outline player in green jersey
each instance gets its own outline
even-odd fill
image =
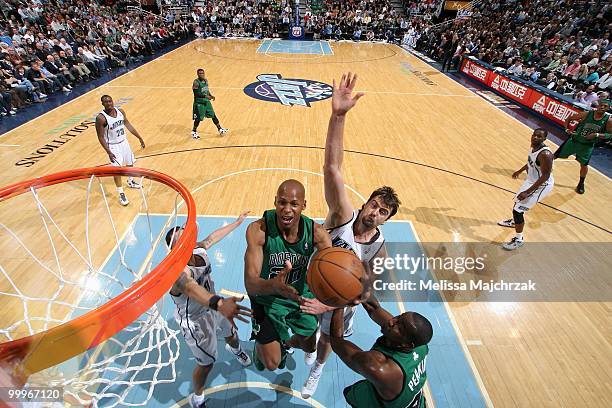
[[[194,94],[193,111],[193,118],[194,122],[191,134],[194,139],[200,139],[197,129],[201,121],[207,118],[211,118],[218,130],[220,135],[223,135],[229,131],[229,129],[223,128],[220,124],[219,120],[216,115],[212,106],[212,101],[216,99],[210,92],[208,82],[206,78],[204,69],[198,69],[197,74],[198,78],[193,81],[192,88]]]
[[[566,158],[571,155],[575,155],[576,159],[580,164],[580,179],[576,189],[577,194],[584,194],[584,183],[588,170],[588,165],[594,150],[595,144],[598,139],[610,139],[612,136],[612,122],[607,111],[610,107],[610,100],[600,100],[595,111],[587,111],[578,113],[567,118],[565,122],[566,132],[571,136],[560,147],[555,154],[555,158]],[[574,133],[569,128],[572,121],[580,121]]]
[[[300,299],[314,297],[306,283],[306,272],[309,259],[316,249],[320,250],[331,246],[331,241],[327,232],[323,227],[301,213],[306,207],[304,186],[296,180],[286,180],[279,186],[275,199],[275,209],[264,212],[263,217],[248,226],[246,235],[247,241],[247,249],[245,255],[245,285],[250,298],[253,311],[253,330],[252,337],[256,342],[254,353],[254,361],[257,368],[272,370],[283,368],[288,348],[299,348],[308,353],[315,353],[317,317],[300,311]]]
[[[381,327],[382,336],[377,339],[371,350],[365,351],[344,338],[343,308],[337,309],[333,313],[330,330],[330,339],[333,350],[349,368],[366,378],[344,389],[344,396],[350,406],[360,408],[382,407],[389,408],[424,408],[426,404],[422,389],[426,380],[426,357],[428,353],[428,344],[433,335],[432,325],[426,318],[415,312],[407,312],[394,317],[387,311],[372,296],[363,304],[371,319]]]

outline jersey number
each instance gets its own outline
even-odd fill
[[[291,284],[295,283],[299,281],[302,275],[303,267],[292,268],[287,276],[286,283]],[[283,266],[272,266],[270,270],[269,277],[268,279],[272,279],[276,277],[284,268]]]

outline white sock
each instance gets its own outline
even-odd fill
[[[322,372],[325,365],[325,362],[321,363],[317,360],[313,366],[313,367],[311,370],[311,374],[315,376],[320,376]]]
[[[123,187],[117,187],[117,191],[119,194],[124,193]]]
[[[517,239],[522,241],[523,239],[523,233],[516,233],[516,237]]]
[[[194,397],[193,399],[195,404],[199,405],[204,402],[205,398],[205,395],[203,391],[201,395],[198,395],[194,393]]]

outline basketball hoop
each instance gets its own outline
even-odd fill
[[[187,188],[172,177],[152,170],[137,168],[98,167],[66,171],[14,184],[0,189],[0,204],[31,191],[42,218],[44,229],[52,242],[54,233],[62,238],[61,242],[87,265],[88,274],[99,273],[112,284],[125,289],[117,294],[105,295],[97,306],[85,307],[78,304],[69,304],[58,297],[34,298],[24,295],[2,265],[0,265],[0,283],[3,275],[14,289],[13,294],[0,289],[0,294],[17,298],[22,297],[26,318],[6,329],[0,328],[0,333],[12,340],[0,343],[0,366],[8,367],[14,380],[23,384],[33,374],[57,365],[101,344],[127,327],[128,331],[150,330],[158,335],[158,342],[176,348],[170,351],[174,376],[174,363],[178,356],[178,343],[175,333],[169,329],[156,304],[171,287],[187,263],[195,244],[197,234],[195,202]],[[133,176],[149,182],[149,188],[169,190],[175,195],[174,210],[174,221],[176,221],[179,197],[186,204],[187,215],[183,233],[173,249],[150,271],[135,272],[125,264],[112,214],[101,179],[114,176]],[[59,227],[39,196],[39,191],[48,187],[89,178],[87,188],[85,233],[87,248],[87,255],[68,239],[69,232]],[[105,206],[112,226],[106,229],[114,231],[121,262],[132,274],[133,280],[121,283],[117,275],[102,273],[93,266],[90,241],[89,214],[93,195],[91,187],[94,180],[98,181],[102,193],[96,209],[103,214]],[[49,317],[48,310],[42,331],[34,331],[35,323],[45,318],[36,316],[28,316],[29,311],[27,304],[28,300],[48,302],[48,308],[54,306],[71,308],[71,314],[80,313],[79,317],[68,316],[64,321]],[[0,231],[5,231],[19,249],[25,251],[42,267],[51,271],[11,228],[7,227],[7,220],[0,219]],[[135,339],[131,338],[120,343],[120,350],[131,357],[150,345],[140,345],[142,338]],[[85,290],[71,278],[63,277],[56,243],[51,242],[61,281],[60,289],[67,285],[75,285],[77,290]],[[13,340],[10,332],[20,324],[28,327],[30,335]],[[140,190],[150,229],[149,208],[143,186]],[[151,251],[156,250],[162,240],[159,235],[155,243],[151,232]],[[105,369],[94,364],[95,371],[87,371],[91,377],[101,376],[100,370]],[[87,392],[86,402],[97,399],[96,392]],[[124,215],[126,210],[117,204],[115,212]],[[94,220],[96,229],[103,220],[99,217]],[[83,401],[78,395],[72,395],[76,400]],[[46,328],[53,323],[57,323],[54,327]],[[130,371],[123,367],[125,375]],[[116,398],[118,404],[123,398]],[[134,322],[139,322],[133,330]],[[159,337],[160,329],[164,336]]]

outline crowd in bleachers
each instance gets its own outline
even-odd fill
[[[13,115],[20,109],[32,103],[44,103],[49,95],[61,92],[69,93],[80,84],[101,77],[114,69],[133,65],[158,52],[166,46],[188,37],[190,28],[187,22],[179,19],[170,24],[152,15],[147,16],[141,13],[118,13],[115,8],[87,1],[53,2],[46,0],[0,0],[0,11],[4,17],[0,27],[0,116]]]
[[[191,13],[191,20],[196,26],[196,35],[201,38],[218,37],[244,37],[267,38],[278,37],[280,32],[287,32],[294,13],[292,6],[287,2],[267,0],[227,0],[219,2],[208,2],[205,7],[194,7]]]
[[[443,70],[457,67],[463,55],[470,55],[506,71],[510,74],[540,85],[571,98],[583,105],[590,106],[599,99],[608,97],[612,82],[612,61],[610,35],[612,28],[612,3],[603,1],[541,0],[529,1],[507,0],[480,2],[470,19],[459,19],[422,30],[417,47],[442,63]]]

